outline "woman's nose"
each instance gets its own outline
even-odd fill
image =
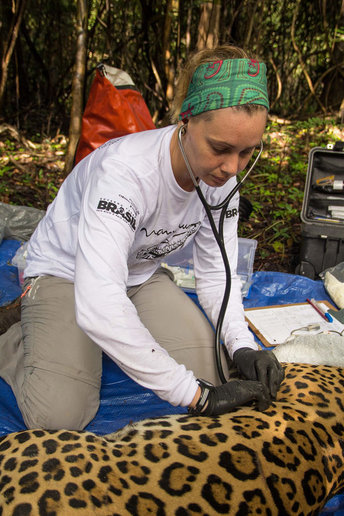
[[[239,173],[240,171],[240,159],[238,154],[232,153],[231,154],[226,156],[226,157],[223,161],[221,168],[221,172],[226,175],[229,176],[233,176]]]

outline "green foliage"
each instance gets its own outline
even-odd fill
[[[218,43],[230,43],[243,47],[267,63],[271,112],[276,115],[269,123],[263,156],[241,192],[252,201],[254,209],[251,219],[240,227],[240,235],[259,240],[257,255],[260,268],[293,271],[292,255],[296,260],[300,237],[300,217],[309,151],[313,146],[322,146],[344,137],[337,124],[338,120],[326,118],[330,113],[338,117],[344,89],[344,40],[342,0],[321,1],[307,0],[213,0],[213,8],[220,7],[219,24],[212,35]],[[13,125],[32,142],[35,148],[28,149],[9,139],[0,141],[0,200],[44,208],[54,197],[62,179],[64,145],[61,138],[51,139],[51,135],[68,134],[76,37],[76,3],[65,0],[34,0],[26,9],[9,66],[5,95],[0,121]],[[157,125],[165,123],[180,66],[197,46],[202,10],[205,2],[201,0],[88,0],[87,74],[84,99],[85,103],[96,65],[102,62],[127,71],[142,94]],[[3,0],[0,4],[0,57],[3,58],[14,18],[12,0]],[[289,118],[289,122],[279,121],[279,117]]]
[[[24,139],[24,146],[16,140],[6,139],[0,142],[0,201],[18,205],[30,206],[41,209],[46,209],[49,203],[53,201],[63,180],[63,159],[66,148],[66,139],[62,136],[51,139],[41,139],[39,142],[36,134],[35,142]]]
[[[344,84],[343,22],[340,18],[342,0],[319,2],[310,0],[213,0],[213,8],[219,7],[218,27],[208,29],[219,43],[229,42],[243,47],[266,62],[268,69],[268,82],[272,111],[280,116],[298,118],[307,118],[326,111],[337,112],[343,98]],[[101,62],[123,69],[129,73],[142,94],[157,124],[161,124],[168,111],[180,66],[191,52],[197,48],[203,1],[171,0],[88,0],[87,79],[85,90],[85,102],[95,68]],[[26,8],[10,64],[2,116],[9,123],[25,131],[30,138],[36,132],[53,136],[58,131],[68,133],[76,38],[76,3],[65,0],[35,0]],[[0,58],[6,45],[13,17],[11,0],[3,0],[0,4]],[[309,80],[315,92],[310,93]],[[292,27],[294,38],[291,42]]]
[[[265,145],[261,159],[241,190],[241,195],[249,199],[253,206],[253,211],[248,221],[239,225],[239,236],[258,239],[258,245],[256,253],[255,270],[275,270],[293,273],[298,260],[300,237],[300,219],[309,153],[313,147],[323,147],[337,140],[344,140],[344,130],[339,128],[332,119],[313,118],[303,121],[294,123],[270,120],[264,139]],[[24,141],[25,145],[9,138],[0,139],[0,201],[46,209],[48,205],[54,198],[63,180],[63,159],[66,148],[66,139],[61,135],[53,139],[43,138],[36,134],[35,143]]]

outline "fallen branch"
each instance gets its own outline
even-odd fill
[[[0,125],[0,135],[4,133],[8,133],[12,139],[13,139],[21,143],[24,147],[32,149],[36,149],[36,145],[32,142],[21,135],[17,129],[13,126],[5,123]]]
[[[29,170],[24,166],[12,157],[10,155],[7,160],[21,172],[25,173],[25,174],[29,172]]]

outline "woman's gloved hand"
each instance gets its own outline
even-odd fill
[[[257,351],[247,347],[243,347],[234,352],[233,361],[241,374],[249,380],[256,380],[262,383],[268,390],[272,398],[275,398],[281,383],[284,378],[284,370],[275,356],[271,351]]]
[[[201,388],[201,394],[198,402],[195,408],[189,408],[189,412],[193,414],[210,416],[223,414],[229,412],[238,406],[243,405],[251,401],[257,400],[258,410],[265,410],[271,405],[271,399],[267,389],[262,383],[254,381],[244,380],[232,380],[222,385],[216,387],[202,380],[197,380]]]

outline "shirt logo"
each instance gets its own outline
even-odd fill
[[[126,223],[130,226],[133,231],[136,229],[136,217],[129,209],[125,209],[118,201],[114,202],[111,200],[101,198],[98,203],[97,207],[97,211],[98,211],[119,217]]]
[[[226,212],[226,218],[232,218],[237,216],[238,214],[238,209],[236,208],[232,208],[234,209],[228,210]]]

